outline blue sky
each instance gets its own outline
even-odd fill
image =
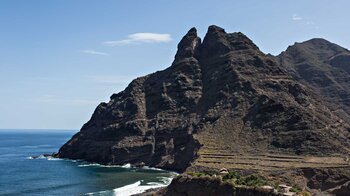
[[[0,0],[0,128],[78,129],[90,118],[93,111],[99,102],[107,102],[111,94],[123,90],[133,78],[164,69],[170,65],[175,54],[178,41],[194,25],[202,38],[205,34],[208,26],[214,24],[225,28],[227,32],[241,31],[251,38],[265,53],[277,54],[286,49],[291,44],[317,37],[324,38],[350,49],[350,11],[349,13],[350,1],[346,0],[293,0],[288,1],[276,0],[265,1],[257,0],[241,1],[223,0],[219,1],[199,0],[188,1],[184,0],[129,0],[125,1],[111,0],[58,0],[54,1],[38,0]]]

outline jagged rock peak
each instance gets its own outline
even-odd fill
[[[209,39],[214,36],[215,37],[221,39],[219,38],[224,38],[229,42],[231,43],[231,46],[233,46],[233,49],[240,49],[238,48],[234,48],[234,45],[238,43],[241,43],[247,46],[251,46],[255,49],[258,49],[258,47],[254,44],[252,40],[251,40],[244,34],[240,32],[228,33],[222,28],[215,25],[212,25],[208,27],[208,30],[206,35],[204,39],[206,39],[207,37],[207,41],[211,41]]]
[[[191,28],[178,44],[178,50],[175,56],[174,65],[180,60],[193,57],[196,59],[204,58],[203,59],[214,57],[218,55],[223,55],[229,52],[237,50],[244,50],[248,49],[255,50],[260,50],[247,36],[240,32],[228,33],[222,28],[214,25],[208,26],[208,30],[202,44],[201,39],[197,34],[197,30],[195,27]]]
[[[192,36],[197,37],[197,29],[194,27],[193,27],[187,32],[186,36]]]
[[[250,39],[244,34],[240,32],[235,32],[237,33],[232,33],[228,35],[229,37],[229,39],[235,50],[244,49],[248,49],[259,50],[259,49],[254,43],[251,39]]]
[[[240,50],[250,49],[255,50],[259,50],[259,49],[247,36],[240,32],[232,33],[226,33],[226,31],[222,28],[214,25],[210,25],[208,29],[207,33],[205,36],[200,50],[201,56],[205,58],[219,55],[223,55],[231,51]]]
[[[178,50],[175,56],[175,61],[186,58],[194,57],[197,56],[198,52],[198,48],[201,43],[201,39],[197,36],[197,32],[196,28],[192,27],[188,32],[182,39],[179,43],[178,46]]]
[[[215,25],[212,25],[208,27],[207,35],[214,34],[226,34],[225,30],[222,28]]]

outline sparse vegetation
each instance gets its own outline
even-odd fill
[[[233,185],[253,187],[259,187],[265,185],[269,185],[273,184],[273,182],[269,182],[266,180],[261,176],[257,174],[253,174],[245,176],[243,176],[234,171],[229,171],[229,173],[222,177],[223,182],[227,182]],[[192,176],[195,177],[207,177],[216,176],[217,174],[217,172],[212,171],[210,172],[187,172],[187,174]]]
[[[302,189],[297,185],[293,185],[291,189],[289,190],[292,192],[301,193],[302,191]]]
[[[265,185],[268,185],[268,182],[262,177],[256,174],[252,174],[250,175],[238,178],[236,181],[237,186],[238,185],[241,185],[253,187],[257,187]]]
[[[202,177],[206,175],[204,173],[196,172],[187,172],[188,175],[195,177]]]
[[[223,178],[224,181],[228,181],[235,185],[244,186],[255,187],[259,187],[265,185],[269,185],[273,182],[269,182],[266,180],[261,176],[257,174],[253,174],[245,176],[242,176],[237,173],[237,172],[231,171],[233,172],[230,172],[226,175]]]
[[[308,192],[304,190],[305,191],[301,191],[298,195],[305,196],[311,196],[311,193]]]
[[[247,187],[256,188],[261,187],[267,185],[273,187],[277,192],[281,192],[283,190],[278,186],[282,183],[278,181],[268,180],[262,176],[258,174],[243,175],[235,171],[229,171],[229,173],[221,177],[218,173],[219,172],[211,171],[208,171],[204,172],[189,172],[185,173],[187,174],[194,177],[199,177],[208,180],[219,180],[227,184],[238,187]],[[295,183],[289,191],[294,192],[302,196],[310,196],[310,193],[304,190],[297,185]]]
[[[214,176],[218,175],[218,172],[214,171],[207,171],[205,172],[187,172],[186,174],[190,175],[194,177],[199,177],[210,176]]]
[[[223,179],[224,180],[236,179],[240,178],[240,175],[236,173],[238,172],[233,171],[229,171],[229,173],[224,176]]]

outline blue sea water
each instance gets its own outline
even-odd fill
[[[122,166],[110,167],[80,161],[76,161],[42,157],[35,159],[31,157],[49,153],[57,152],[60,146],[64,144],[75,133],[72,131],[55,131],[49,130],[45,131],[27,130],[0,130],[0,195],[128,195],[141,192],[149,188],[163,186],[169,184],[175,173],[167,171],[148,168],[132,168],[127,165]]]

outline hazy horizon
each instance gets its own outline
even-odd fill
[[[43,129],[27,128],[22,129],[12,128],[0,128],[0,132],[9,132],[7,131],[13,132],[17,132],[21,133],[26,132],[38,132],[38,133],[42,132],[46,132],[48,131],[53,133],[58,132],[72,132],[74,133],[80,131],[76,129],[53,129],[55,128],[49,129]]]

